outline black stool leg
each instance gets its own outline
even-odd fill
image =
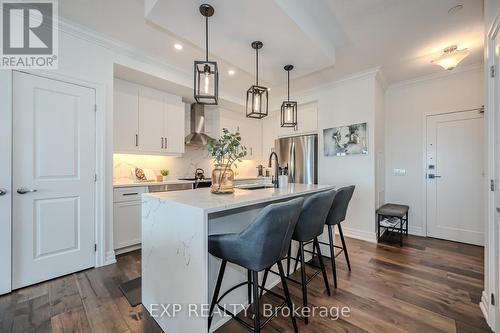
[[[256,333],[260,333],[260,314],[259,297],[258,274],[259,273],[254,271],[252,272],[253,296],[254,300],[253,304],[254,316],[254,332]]]
[[[337,288],[337,278],[336,271],[335,254],[335,250],[333,244],[334,240],[333,236],[332,225],[328,225],[329,241],[330,249],[330,253],[332,268],[334,280],[334,287]]]
[[[303,304],[306,309],[308,307],[307,292],[307,281],[305,271],[304,248],[304,244],[303,242],[299,242],[300,259],[301,267],[301,276],[302,288]],[[306,315],[304,318],[305,323],[308,324],[308,318]]]
[[[321,269],[323,276],[324,281],[328,296],[331,296],[331,293],[329,285],[326,270],[323,261],[322,254],[320,248],[319,243],[317,238],[315,238],[313,247],[315,246],[317,250],[318,256],[319,261]]]
[[[247,278],[248,284],[247,288],[248,304],[252,304],[252,284],[251,286],[252,280],[252,275],[250,270],[247,270]]]
[[[403,247],[403,217],[401,217],[400,220],[400,246]]]
[[[291,242],[288,249],[287,262],[287,277],[289,277],[290,273],[291,256]]]
[[[281,279],[282,285],[286,300],[288,306],[290,310],[290,313],[294,330],[295,333],[298,333],[298,329],[295,317],[293,313],[293,304],[291,300],[289,292],[287,283],[283,269],[282,264],[279,260],[278,263],[277,263]]]
[[[406,214],[406,235],[408,235],[408,226],[409,228],[408,223],[408,211]]]
[[[260,293],[260,298],[262,298],[264,290],[267,280],[268,275],[270,268],[269,268],[264,271],[264,273],[262,283],[262,287]]]
[[[297,270],[299,259],[300,261],[300,245],[299,248],[297,251],[297,255],[295,261],[294,268],[293,272],[295,272]]]
[[[223,277],[225,270],[227,261],[226,260],[222,260],[222,261],[219,272],[215,289],[210,308],[208,322],[208,327],[210,328],[213,317],[213,311],[215,307],[217,301],[222,283]]]
[[[339,222],[338,227],[340,236],[342,244],[343,249],[348,267],[349,271],[351,271],[351,267],[350,262],[346,245],[342,229],[341,225]]]

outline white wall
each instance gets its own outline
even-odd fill
[[[340,186],[355,185],[356,189],[349,207],[347,218],[343,225],[343,229],[347,235],[354,237],[371,241],[375,241],[376,176],[375,155],[375,116],[376,108],[380,119],[383,108],[381,107],[383,99],[382,87],[376,78],[379,71],[375,70],[306,92],[295,94],[297,99],[303,103],[317,101],[318,105],[319,164],[319,184],[332,184]],[[326,157],[323,153],[323,129],[344,125],[348,125],[367,121],[369,141],[369,154],[352,156],[336,157]]]
[[[425,171],[423,167],[424,149],[424,137],[425,115],[430,114],[443,113],[478,108],[484,104],[484,79],[482,65],[443,74],[406,82],[390,86],[387,90],[385,98],[386,108],[385,130],[386,158],[386,202],[406,204],[410,206],[409,224],[411,233],[423,235],[425,219],[424,202],[424,183]],[[393,168],[406,169],[406,176],[393,176]]]

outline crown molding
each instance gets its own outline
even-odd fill
[[[426,81],[429,81],[444,78],[466,72],[480,70],[484,70],[482,63],[478,63],[470,65],[460,67],[450,71],[446,71],[444,70],[440,72],[426,75],[411,79],[402,81],[395,82],[390,84],[387,89],[391,89],[414,84],[422,83]]]
[[[104,35],[60,16],[59,21],[58,30],[73,37],[77,38],[106,49],[119,55],[150,65],[161,68],[177,79],[171,81],[177,84],[190,88],[192,84],[192,73],[188,70],[175,66],[158,56],[154,56],[128,44],[113,38]],[[220,91],[220,98],[239,105],[244,105],[244,101],[236,96]]]
[[[376,67],[370,69],[352,74],[339,79],[330,81],[307,89],[297,91],[296,94],[301,95],[307,95],[313,93],[318,90],[332,88],[350,81],[359,80],[369,78],[376,78],[381,71],[381,67]]]
[[[188,77],[191,82],[191,73],[188,71],[172,65],[160,57],[151,55],[137,48],[113,38],[104,35],[67,19],[60,17],[58,27],[59,31],[80,39],[102,47],[111,51],[113,51],[121,55],[129,56],[130,58],[161,67],[179,75]]]

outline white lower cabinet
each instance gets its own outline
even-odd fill
[[[147,187],[128,187],[124,188],[115,188],[114,193],[113,218],[113,227],[114,249],[125,253],[128,247],[132,247],[131,250],[135,249],[141,242],[141,217],[142,213],[141,204],[141,194],[147,192]]]

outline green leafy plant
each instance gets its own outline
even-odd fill
[[[243,157],[244,158],[247,154],[246,146],[245,148],[241,143],[241,138],[240,133],[230,133],[227,128],[223,128],[223,133],[221,137],[217,140],[210,140],[208,144],[208,150],[217,165],[224,166],[224,165],[230,168],[233,164],[236,168],[237,166],[235,162],[241,162]]]
[[[237,168],[236,162],[242,162],[242,160],[247,154],[247,148],[241,144],[241,136],[239,132],[231,133],[227,128],[223,128],[223,135],[217,140],[213,139],[208,142],[208,151],[214,160],[215,164],[224,169],[219,178],[219,189],[221,185],[221,181],[225,176],[227,171],[230,170],[233,165]]]
[[[160,172],[161,175],[165,177],[169,175],[170,171],[167,169],[161,169]]]

